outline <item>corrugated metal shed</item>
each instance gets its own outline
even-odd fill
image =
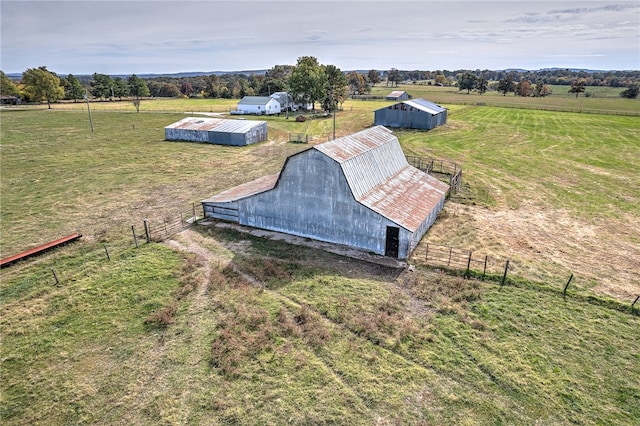
[[[408,100],[387,106],[374,111],[374,124],[391,127],[428,130],[446,123],[447,115],[447,109],[435,103],[419,98],[420,99]]]
[[[393,91],[388,95],[386,97],[387,100],[397,100],[401,101],[402,100],[406,100],[411,98],[411,95],[405,91]]]
[[[168,140],[202,142],[226,145],[246,145],[267,140],[267,124],[265,121],[249,120],[238,120],[215,118],[188,117],[165,127],[165,138]]]
[[[279,174],[267,176],[225,191],[203,201],[205,214],[210,217],[236,221],[240,224],[278,231],[315,239],[348,245],[399,258],[406,258],[433,222],[444,205],[447,185],[408,164],[396,137],[386,127],[377,126],[319,145],[289,157]]]

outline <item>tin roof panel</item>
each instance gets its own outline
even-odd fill
[[[276,174],[264,176],[255,180],[242,184],[219,193],[203,201],[204,202],[232,202],[250,196],[267,191],[274,188],[280,174],[276,172]]]
[[[215,118],[188,117],[165,127],[165,129],[177,129],[203,131],[211,131],[233,133],[245,133],[255,127],[266,123],[265,121],[251,120],[242,120]]]
[[[359,198],[358,201],[369,208],[412,232],[416,231],[423,222],[439,204],[449,187],[435,178],[412,166],[408,165],[402,169],[398,173]]]

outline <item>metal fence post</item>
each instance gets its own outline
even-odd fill
[[[507,260],[506,263],[504,272],[503,277],[501,282],[501,286],[504,285],[506,280],[509,266],[509,260]]]

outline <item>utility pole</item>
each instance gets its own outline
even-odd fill
[[[87,105],[89,118],[91,131],[93,132],[94,130],[91,113],[89,101],[88,91],[89,90],[85,89],[85,95],[84,97],[86,101]]]

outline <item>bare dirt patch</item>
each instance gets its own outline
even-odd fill
[[[512,272],[530,279],[563,285],[571,274],[575,275],[573,283],[589,288],[593,291],[625,301],[632,300],[640,293],[640,245],[637,241],[640,231],[640,220],[630,215],[622,221],[608,220],[590,221],[572,216],[568,211],[546,208],[525,201],[519,208],[493,210],[478,206],[447,203],[445,212],[429,232],[426,239],[431,242],[465,248],[490,256],[512,261]]]

